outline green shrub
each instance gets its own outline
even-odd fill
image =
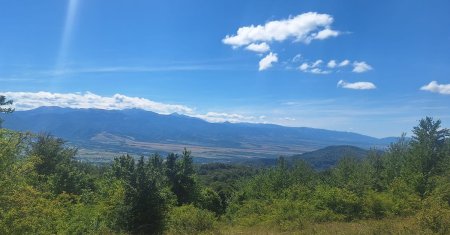
[[[393,214],[394,204],[392,197],[392,195],[387,193],[379,193],[371,191],[368,191],[364,197],[364,216],[367,218],[371,218],[380,219],[390,215]]]
[[[354,193],[344,188],[331,187],[327,186],[318,186],[315,193],[314,197],[316,208],[319,210],[323,210],[327,212],[322,215],[319,212],[318,215],[329,217],[333,219],[337,219],[341,218],[346,220],[350,220],[360,218],[362,213],[362,204],[360,198]],[[320,217],[315,219],[321,221],[326,221],[326,219]],[[337,215],[328,212],[331,211]]]
[[[428,230],[434,233],[441,234],[450,234],[450,208],[447,203],[442,201],[435,198],[429,198],[424,201],[423,208],[417,215],[417,220],[419,224],[423,229]]]
[[[399,178],[395,178],[388,188],[389,193],[393,195],[393,202],[394,204],[392,210],[395,215],[408,216],[415,214],[420,207],[420,202],[421,200],[418,194],[415,193],[414,189],[409,186],[405,181],[406,180]]]
[[[237,225],[244,226],[250,226],[267,223],[269,220],[269,216],[272,211],[271,203],[264,200],[247,200],[241,203],[232,203],[228,208],[226,216],[232,223]]]
[[[207,210],[197,208],[192,205],[185,205],[173,208],[169,214],[168,229],[170,233],[179,234],[195,234],[213,229],[215,224],[216,220],[214,213]]]
[[[200,195],[197,203],[196,204],[197,207],[204,209],[206,209],[213,212],[217,215],[223,214],[224,210],[224,205],[223,207],[222,201],[219,195],[212,189],[208,188],[204,188],[200,193]]]

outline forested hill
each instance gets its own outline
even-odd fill
[[[318,171],[329,169],[337,165],[340,160],[347,157],[356,159],[363,160],[371,154],[382,154],[383,150],[376,149],[370,150],[348,145],[340,145],[336,146],[330,146],[316,150],[290,156],[282,156],[288,166],[292,166],[298,163],[298,161],[303,161],[307,163],[316,170],[320,170]],[[239,163],[246,165],[264,167],[273,166],[277,165],[279,159],[275,158],[265,158],[261,159],[249,159],[238,162]]]
[[[44,107],[27,111],[17,111],[12,114],[4,115],[5,127],[14,130],[38,132],[47,132],[83,146],[98,145],[107,148],[132,148],[136,150],[167,152],[180,150],[184,147],[190,148],[196,156],[207,157],[239,156],[250,157],[254,156],[263,157],[276,157],[280,155],[292,155],[314,150],[332,145],[351,145],[363,148],[377,147],[384,148],[395,139],[391,138],[380,139],[355,133],[335,131],[302,127],[295,128],[269,124],[231,123],[211,123],[200,119],[178,114],[164,115],[138,109],[122,110],[76,109],[50,107]]]
[[[291,156],[290,159],[292,161],[299,160],[303,160],[307,162],[314,168],[320,170],[327,169],[336,165],[338,161],[345,157],[352,157],[358,159],[362,159],[368,156],[371,150],[364,149],[353,146],[343,145],[345,146],[330,146],[317,150],[297,155]],[[382,152],[379,150],[372,150],[380,154]]]

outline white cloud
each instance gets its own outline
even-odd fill
[[[311,66],[313,68],[317,67],[323,63],[323,61],[319,59],[320,60],[316,60]]]
[[[332,69],[338,67],[344,67],[350,64],[350,61],[348,60],[344,60],[339,63],[335,60],[330,60],[327,65],[327,67],[332,68]]]
[[[376,87],[373,83],[369,82],[360,82],[350,83],[343,81],[345,80],[340,80],[337,84],[338,87],[340,87],[348,89],[366,90],[371,89],[376,89]]]
[[[256,43],[252,43],[246,47],[246,49],[255,52],[260,53],[264,53],[270,50],[270,48],[268,44],[264,42],[257,44]]]
[[[295,118],[289,117],[280,118],[283,120],[288,121],[294,121],[297,119]]]
[[[433,81],[426,85],[421,87],[420,90],[422,90],[437,93],[446,95],[450,95],[450,84],[438,84],[437,81]]]
[[[29,110],[44,106],[55,106],[67,108],[90,108],[112,110],[116,110],[136,108],[163,114],[167,114],[177,112],[186,114],[193,113],[193,109],[183,105],[171,104],[167,104],[153,101],[143,98],[135,97],[131,97],[119,94],[116,94],[110,97],[100,96],[90,92],[80,93],[68,93],[32,92],[4,92],[3,95],[14,101],[14,105],[17,110]]]
[[[335,68],[337,65],[336,61],[334,60],[330,60],[327,65],[327,67],[331,68]]]
[[[14,101],[13,106],[19,111],[29,110],[41,107],[49,106],[53,106],[65,108],[84,109],[93,109],[116,110],[130,109],[135,108],[155,112],[161,114],[170,114],[175,112],[189,116],[203,119],[210,122],[259,122],[267,117],[265,116],[256,117],[222,112],[207,112],[206,114],[196,113],[194,109],[183,105],[161,103],[138,97],[131,97],[119,94],[108,97],[98,95],[90,92],[80,93],[61,93],[39,92],[0,92],[0,94]]]
[[[307,71],[307,70],[309,67],[310,66],[306,63],[302,63],[299,68],[299,69],[303,71]]]
[[[210,122],[226,122],[226,121],[234,123],[241,122],[254,122],[258,119],[257,118],[253,116],[246,116],[238,114],[221,113],[217,112],[207,112],[206,114],[202,114],[194,115],[196,117],[206,120]]]
[[[296,62],[300,61],[301,57],[302,58],[301,54],[299,54],[295,55],[292,59],[292,62]]]
[[[314,37],[314,39],[323,40],[330,37],[337,37],[340,33],[340,32],[327,28],[317,33]]]
[[[245,26],[238,29],[236,35],[228,35],[221,41],[225,44],[235,47],[239,47],[253,43],[278,41],[281,42],[291,38],[295,41],[301,41],[307,43],[313,40],[322,40],[331,37],[339,36],[339,32],[330,29],[333,19],[329,14],[321,14],[314,12],[309,12],[307,13],[301,14],[289,19],[270,21],[263,25],[256,25]]]
[[[340,63],[339,64],[338,66],[340,67],[344,67],[350,64],[350,61],[348,60],[344,60]]]
[[[317,74],[327,74],[338,71],[339,68],[344,67],[350,65],[350,61],[346,59],[340,62],[339,62],[334,59],[329,60],[328,63],[324,63],[324,61],[320,59],[317,60],[309,63],[305,62],[303,63],[298,67],[301,71],[306,72]],[[353,65],[353,72],[360,73],[372,70],[372,67],[364,61],[360,62],[358,61],[354,61],[352,65]]]
[[[328,70],[323,70],[318,68],[314,68],[309,71],[310,72],[314,74],[328,74],[332,72]]]
[[[356,61],[353,63],[354,69],[353,67],[353,72],[358,73],[362,73],[373,69],[370,65],[363,61],[361,62]]]
[[[277,54],[270,52],[269,54],[264,57],[264,58],[260,60],[259,65],[259,71],[265,70],[273,66],[272,65],[272,64],[278,62],[278,59]]]
[[[299,68],[301,71],[315,74],[328,74],[332,72],[329,70],[324,70],[320,68],[319,68],[323,62],[323,61],[319,59],[314,62],[310,64],[306,63],[302,63],[299,67]]]

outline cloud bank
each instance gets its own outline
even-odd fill
[[[171,104],[167,104],[153,101],[143,98],[135,97],[131,97],[119,94],[116,94],[110,97],[100,96],[90,92],[80,93],[68,93],[32,92],[6,92],[1,94],[14,101],[14,105],[17,110],[29,110],[44,106],[56,106],[66,108],[88,108],[112,110],[130,109],[135,108],[151,111],[163,114],[167,114],[175,112],[184,113],[186,114],[193,113],[193,109],[183,105]]]
[[[163,114],[180,113],[188,116],[200,118],[210,122],[259,122],[264,118],[231,113],[217,112],[208,112],[204,114],[195,112],[195,109],[187,106],[176,104],[169,104],[158,102],[143,98],[137,97],[131,97],[120,94],[116,94],[110,97],[102,96],[90,92],[80,93],[62,93],[40,92],[0,92],[0,94],[14,101],[13,106],[19,111],[29,110],[41,107],[49,106],[53,106],[65,108],[84,109],[93,109],[116,110],[131,109],[135,108],[158,113]]]
[[[258,120],[258,119],[263,120],[264,118],[263,116],[258,118],[257,118],[253,116],[246,116],[238,114],[221,113],[217,112],[207,112],[206,114],[202,114],[194,115],[196,117],[212,122],[226,122],[226,121],[234,123],[241,122],[254,122]]]
[[[433,81],[428,84],[421,87],[420,90],[428,91],[430,92],[442,94],[446,95],[450,95],[450,84],[438,84],[438,82],[437,81]]]
[[[366,90],[372,89],[376,89],[376,87],[373,83],[369,82],[360,82],[350,83],[343,80],[340,80],[337,84],[338,87],[349,89]]]

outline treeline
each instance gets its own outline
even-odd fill
[[[412,139],[401,138],[398,142],[391,144],[385,153],[373,150],[366,159],[344,158],[335,167],[319,172],[303,161],[288,165],[284,158],[279,158],[277,167],[260,169],[244,166],[236,166],[219,163],[195,166],[190,152],[185,150],[180,154],[169,154],[163,157],[157,154],[136,159],[127,155],[117,157],[110,165],[96,166],[76,161],[76,149],[67,146],[61,139],[48,135],[36,135],[0,129],[0,234],[97,234],[102,233],[155,234],[194,234],[202,232],[219,232],[225,227],[258,227],[275,228],[280,231],[300,231],[313,224],[396,218],[411,218],[420,228],[419,233],[450,234],[450,131],[441,127],[441,122],[425,117],[413,131]]]

